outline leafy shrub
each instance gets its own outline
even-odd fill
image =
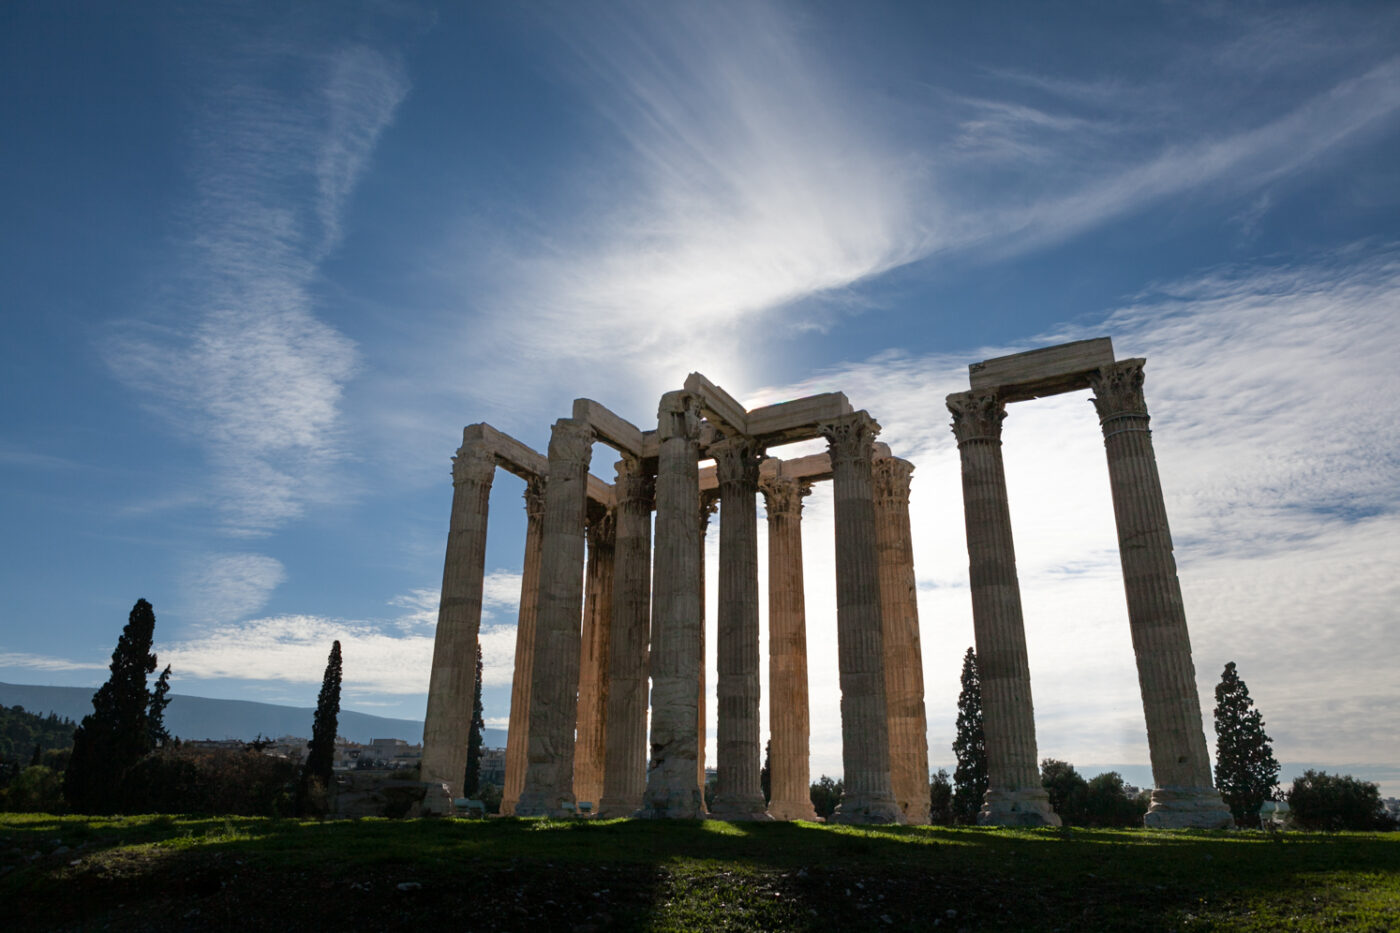
[[[62,774],[44,765],[31,765],[20,772],[0,793],[0,811],[59,813],[64,811],[66,807],[62,791]]]
[[[221,815],[251,815],[282,816],[291,813],[297,766],[287,760],[269,757],[252,751],[231,749],[196,749],[181,747],[161,749],[147,756],[127,771],[121,782],[120,796],[123,812],[190,813]]]
[[[1325,772],[1310,770],[1294,780],[1287,797],[1293,822],[1298,828],[1325,831],[1390,829],[1395,825],[1383,807],[1377,784],[1359,780],[1349,775],[1332,775]]]

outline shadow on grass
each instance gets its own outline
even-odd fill
[[[212,817],[34,818],[0,817],[0,850],[9,847],[0,894],[37,924],[130,928],[117,904],[154,901],[193,928],[226,923],[253,926],[293,917],[323,928],[588,930],[639,929],[1098,929],[1287,928],[1289,917],[1326,917],[1365,930],[1372,914],[1381,930],[1388,910],[1400,917],[1400,836],[1089,830],[1021,830],[822,826],[814,824],[657,821],[448,820],[304,822]]]

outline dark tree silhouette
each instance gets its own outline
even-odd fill
[[[930,779],[930,824],[935,825],[952,825],[954,816],[953,805],[953,789],[949,774],[945,769],[940,768]]]
[[[955,786],[953,808],[955,819],[961,823],[975,823],[988,786],[988,777],[980,684],[975,651],[970,647],[966,652],[961,678],[961,690],[958,702],[957,730],[953,748],[957,763],[953,778]]]
[[[1269,737],[1264,730],[1265,723],[1259,710],[1251,708],[1253,703],[1233,661],[1227,663],[1215,691],[1214,727],[1217,737],[1215,772],[1215,786],[1231,810],[1238,826],[1259,827],[1259,812],[1263,801],[1272,799],[1277,790],[1280,766],[1273,755]]]
[[[334,745],[337,732],[342,673],[341,645],[337,639],[331,647],[314,716],[313,731],[299,789],[299,809],[304,813],[309,809],[318,786],[322,789],[328,788],[333,778]]]
[[[1070,763],[1046,757],[1041,763],[1041,782],[1049,797],[1049,802],[1056,814],[1060,816],[1064,825],[1085,825],[1085,798],[1087,782]]]
[[[1376,783],[1359,780],[1349,775],[1336,775],[1309,769],[1302,777],[1295,778],[1287,795],[1293,822],[1301,829],[1331,831],[1351,830],[1356,831],[1393,828],[1393,824],[1385,810]]]
[[[169,682],[172,668],[168,664],[160,675],[155,686],[151,692],[148,710],[148,730],[151,748],[159,748],[169,743],[171,737],[164,724],[163,714],[170,701],[168,695],[170,687]]]
[[[771,802],[771,738],[765,744],[764,758],[760,774],[760,784],[765,803]]]
[[[472,715],[468,738],[466,762],[463,785],[463,794],[469,798],[475,798],[480,788],[481,755],[484,736],[484,710],[482,700],[482,679],[484,670],[482,649],[478,640],[476,647],[476,673]]]
[[[155,618],[151,604],[140,598],[132,609],[112,656],[109,680],[93,695],[93,713],[84,717],[74,734],[74,746],[64,783],[64,793],[71,808],[79,812],[96,813],[114,812],[119,802],[118,790],[123,774],[152,748],[148,712],[151,700],[146,687],[146,677],[156,669],[157,657],[151,651]]]

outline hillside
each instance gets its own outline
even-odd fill
[[[240,700],[229,700],[172,694],[170,705],[165,712],[165,723],[172,735],[185,739],[232,738],[248,740],[259,734],[276,738],[288,734],[309,737],[314,714],[313,707],[302,708]],[[46,716],[51,712],[78,722],[92,710],[91,699],[95,688],[0,684],[0,706],[21,706],[27,711]],[[352,741],[367,742],[374,738],[400,738],[414,744],[422,740],[422,721],[389,718],[343,709],[338,716],[339,734]],[[486,747],[505,747],[505,730],[486,729],[484,738]]]

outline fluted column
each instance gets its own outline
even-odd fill
[[[495,469],[494,453],[483,445],[464,441],[453,460],[453,498],[424,728],[424,747],[421,768],[422,781],[449,784],[453,798],[461,795],[475,682],[476,652],[482,604],[489,496]]]
[[[604,786],[598,812],[600,816],[629,816],[641,806],[645,786],[646,756],[646,721],[651,573],[651,512],[654,499],[654,480],[636,459],[627,459],[618,463],[615,490],[617,502],[614,559],[613,619],[611,631]]]
[[[584,526],[587,501],[587,475],[594,432],[585,422],[561,418],[553,427],[548,454],[549,483],[546,487],[536,641],[531,693],[528,762],[524,786],[516,810],[517,815],[564,815],[563,803],[574,803],[572,788],[585,550]]]
[[[909,514],[910,481],[914,467],[909,461],[891,457],[880,457],[874,460],[876,535],[880,583],[892,791],[907,824],[926,824],[929,820],[929,781],[927,732],[917,598]]]
[[[608,725],[607,708],[610,689],[609,648],[611,637],[614,578],[614,550],[615,516],[613,511],[600,508],[589,519],[586,536],[588,549],[585,577],[585,604],[581,643],[573,788],[576,800],[589,802],[597,806],[603,794],[604,764]]]
[[[707,534],[711,519],[718,508],[718,495],[716,490],[705,490],[700,493],[698,570],[700,615],[698,683],[697,732],[697,779],[703,791],[707,783],[706,766],[707,742],[707,634],[706,630],[707,614],[707,580],[706,557]]]
[[[1144,707],[1155,787],[1144,823],[1151,827],[1216,827],[1232,825],[1232,816],[1213,787],[1186,620],[1143,391],[1143,359],[1130,359],[1100,369],[1090,376],[1106,448],[1130,625]]]
[[[995,395],[966,392],[948,396],[947,404],[960,451],[971,591],[978,669],[980,674],[989,786],[977,821],[983,824],[1018,826],[1061,825],[1040,782],[1025,635],[1001,448],[1001,426],[1006,407]]]
[[[706,813],[701,787],[697,779],[698,671],[702,624],[699,595],[699,483],[698,470],[699,438],[702,425],[696,398],[681,391],[664,395],[658,412],[658,458],[653,589],[651,672],[652,684],[650,756],[646,788],[639,816],[657,818],[701,818]]]
[[[760,741],[759,610],[756,503],[760,450],[751,439],[733,436],[709,447],[715,460],[721,508],[717,665],[718,724],[717,731],[717,789],[711,815],[718,819],[735,820],[768,819],[760,782]]]
[[[770,771],[770,792],[769,813],[776,820],[817,820],[811,800],[809,763],[810,729],[801,530],[802,499],[811,493],[811,482],[776,476],[759,481],[767,509],[769,565]]]
[[[506,770],[500,813],[512,816],[521,793],[528,761],[529,712],[538,605],[545,480],[541,476],[528,480],[524,495],[527,515],[527,527],[515,652],[511,702],[507,735]]]
[[[835,516],[838,645],[842,711],[844,787],[842,801],[831,819],[838,823],[899,823],[903,817],[892,796],[886,709],[882,621],[876,545],[872,474],[873,441],[880,426],[863,410],[818,426],[828,441],[833,473]]]

